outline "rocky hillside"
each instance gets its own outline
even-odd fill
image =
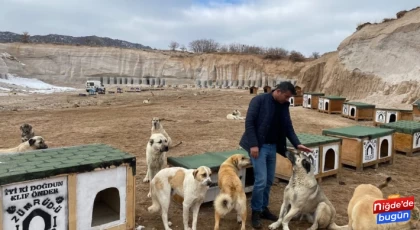
[[[125,41],[103,37],[91,36],[77,37],[61,35],[51,34],[43,36],[39,35],[29,36],[27,38],[22,34],[18,34],[10,32],[0,32],[0,43],[8,43],[23,42],[26,38],[29,43],[54,44],[80,45],[87,46],[114,47],[126,48],[135,49],[151,49],[151,47]]]
[[[320,58],[312,61],[294,63],[286,60],[269,60],[260,56],[239,54],[194,54],[190,53],[105,47],[79,46],[44,44],[10,43],[0,44],[0,74],[11,73],[21,76],[34,77],[44,80],[50,83],[61,82],[78,82],[83,83],[87,78],[102,77],[128,77],[133,78],[152,77],[165,78],[170,85],[172,81],[193,83],[197,80],[208,81],[227,81],[257,84],[261,82],[267,82],[271,83],[276,80],[295,79],[298,85],[302,86],[304,91],[314,91],[323,92],[329,95],[340,95],[345,96],[349,99],[374,103],[380,106],[396,106],[401,107],[401,103],[405,104],[406,109],[410,103],[420,96],[420,49],[418,41],[420,37],[420,9],[416,9],[401,15],[396,19],[377,24],[366,24],[359,26],[357,31],[342,42],[336,51],[325,54]]]

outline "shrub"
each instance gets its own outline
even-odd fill
[[[291,60],[293,62],[301,62],[305,61],[305,56],[299,52],[295,51],[291,51],[290,53],[289,60]]]

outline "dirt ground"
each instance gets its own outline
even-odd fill
[[[43,136],[50,147],[58,147],[97,143],[109,144],[137,157],[136,204],[136,224],[144,226],[148,229],[163,229],[160,213],[152,214],[147,213],[147,207],[151,205],[151,200],[147,198],[148,185],[142,182],[146,172],[145,155],[146,144],[150,135],[152,117],[164,118],[163,125],[175,143],[183,140],[183,144],[169,152],[167,156],[180,156],[198,154],[198,153],[236,149],[244,129],[244,121],[227,120],[225,115],[238,108],[245,117],[249,102],[252,97],[246,90],[232,90],[166,89],[162,91],[133,93],[111,94],[81,97],[77,93],[65,94],[21,96],[17,95],[0,97],[0,148],[14,147],[20,143],[20,125],[27,123],[32,125],[36,134]],[[341,185],[334,177],[322,179],[321,187],[337,209],[337,224],[342,225],[347,224],[347,206],[355,187],[362,183],[380,184],[387,176],[392,176],[393,180],[389,187],[384,189],[384,194],[398,193],[404,196],[414,195],[416,199],[420,197],[420,180],[418,167],[420,160],[418,156],[410,158],[398,153],[393,165],[381,164],[378,169],[368,168],[359,173],[345,167],[342,171]],[[358,124],[371,125],[371,122],[356,122],[337,115],[329,115],[298,107],[290,108],[295,131],[316,134],[321,134],[322,129],[348,126]],[[201,205],[198,223],[200,230],[213,229],[214,215],[212,203]],[[269,208],[277,215],[281,206],[284,188],[287,184],[283,181],[276,181],[272,188]],[[174,229],[183,229],[182,220],[182,205],[171,203],[170,216]],[[235,213],[230,213],[221,222],[221,229],[239,229]],[[304,222],[291,221],[290,225],[291,229],[306,229],[311,225]],[[251,229],[250,219],[252,214],[248,208],[247,229]],[[142,104],[143,99],[151,98],[151,104]],[[265,230],[270,222],[263,219]]]

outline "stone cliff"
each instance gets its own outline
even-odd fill
[[[246,85],[252,84],[261,85],[270,84],[287,79],[294,79],[306,91],[317,91],[329,94],[346,96],[348,99],[368,102],[384,106],[401,106],[401,102],[407,105],[420,97],[420,47],[418,41],[420,37],[420,8],[406,13],[403,17],[382,23],[366,25],[344,40],[334,52],[327,53],[318,59],[311,61],[294,63],[286,60],[271,60],[255,55],[233,54],[194,54],[190,53],[149,50],[141,50],[105,47],[74,46],[66,45],[12,43],[0,44],[0,75],[6,73],[34,77],[52,83],[82,83],[87,79],[103,77],[116,77],[139,78],[149,77],[165,79],[167,84],[178,83],[193,83],[201,81]]]

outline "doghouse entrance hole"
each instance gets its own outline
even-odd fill
[[[311,98],[308,98],[308,106],[311,107]]]
[[[332,169],[334,169],[335,161],[335,153],[333,149],[329,149],[325,154],[324,160],[325,159],[324,167],[324,171],[334,170]]]
[[[396,115],[395,114],[391,114],[390,117],[389,122],[392,123],[390,122],[395,122],[396,120]]]
[[[387,157],[388,155],[388,147],[389,145],[388,140],[384,139],[381,144],[380,151],[380,158]]]
[[[327,101],[325,104],[325,109],[323,109],[328,111],[329,103]]]
[[[98,226],[115,221],[120,220],[120,196],[119,192],[117,188],[113,187],[114,188],[108,188],[99,192],[96,196],[94,202],[92,217],[92,227]]]
[[[354,117],[355,115],[355,110],[356,109],[352,108],[351,107],[350,116]]]
[[[290,99],[290,100],[290,101],[293,106],[294,102],[293,98]]]
[[[245,177],[246,175],[245,182],[245,187],[248,187],[253,185],[254,183],[254,175],[253,168],[247,168],[245,172]]]

